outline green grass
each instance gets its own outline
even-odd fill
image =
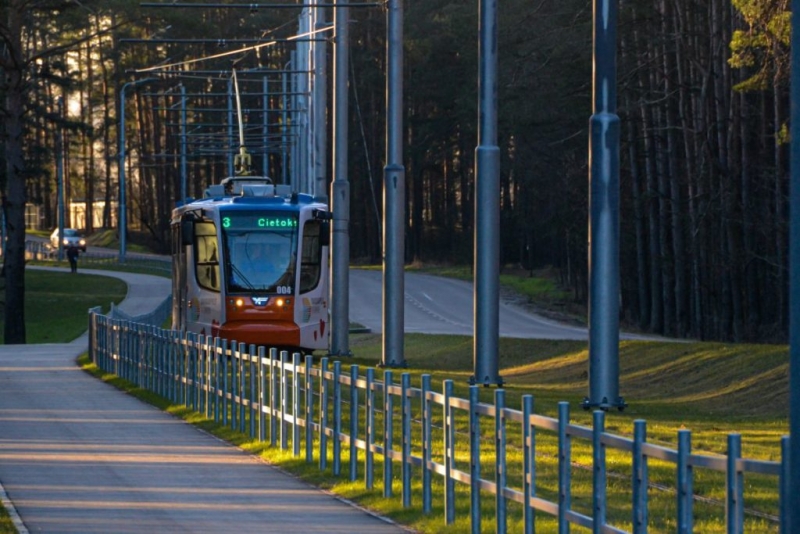
[[[0,504],[0,534],[17,534],[18,532],[6,509]]]
[[[118,229],[101,229],[87,236],[87,241],[90,246],[110,248],[119,248]],[[140,239],[145,239],[144,234],[129,231],[130,238],[126,243],[126,249],[128,252],[147,253],[154,253],[151,249],[144,245],[137,242]]]
[[[75,274],[28,269],[25,273],[26,282],[25,299],[26,332],[28,343],[53,343],[68,342],[80,336],[87,328],[87,317],[88,309],[100,305],[104,312],[108,310],[111,302],[120,303],[127,293],[127,285],[122,281],[115,278],[77,273]],[[0,318],[5,322],[4,309],[0,306]],[[0,331],[0,343],[4,342],[4,332]],[[1,291],[0,299],[5,300],[5,292]]]
[[[728,432],[742,433],[745,457],[772,460],[779,459],[780,437],[788,432],[788,349],[784,346],[690,343],[623,342],[620,350],[621,392],[631,405],[623,412],[608,413],[605,428],[614,434],[630,435],[635,418],[648,421],[648,441],[675,448],[678,429],[692,429],[693,453],[724,454]],[[375,489],[369,492],[364,486],[363,451],[359,451],[358,481],[348,481],[348,447],[343,447],[341,476],[337,477],[299,458],[221,426],[179,406],[167,406],[162,398],[152,402],[302,478],[424,532],[469,532],[467,487],[457,483],[457,524],[444,528],[441,478],[434,475],[434,511],[429,517],[421,513],[420,470],[414,470],[413,508],[403,509],[400,498],[399,464],[394,465],[393,498],[385,499],[382,493],[380,456],[376,456]],[[533,394],[537,414],[555,417],[558,401],[568,400],[572,407],[571,422],[591,427],[591,414],[577,408],[587,392],[586,373],[588,366],[585,342],[502,339],[500,346],[507,407],[519,407],[522,394]],[[460,336],[430,336],[415,334],[405,336],[406,357],[413,386],[418,388],[421,373],[432,374],[434,391],[441,391],[442,379],[454,379],[456,396],[466,398],[472,367],[472,338]],[[696,532],[724,532],[724,475],[697,469],[694,492],[712,501],[695,503]],[[609,520],[619,528],[630,529],[629,456],[609,449],[608,458],[610,471],[623,479],[609,478]],[[537,432],[537,493],[544,498],[557,501],[557,443],[551,432]],[[591,450],[588,444],[575,439],[571,461],[584,467],[573,468],[573,509],[591,514]],[[747,475],[746,508],[773,515],[778,515],[774,477]],[[650,497],[650,532],[674,532],[675,498],[672,492],[652,489]],[[380,335],[352,335],[350,347],[356,357],[342,360],[344,374],[352,363],[363,369],[380,363],[381,343]],[[508,425],[508,475],[511,486],[521,489],[521,436],[515,424]],[[493,423],[487,418],[482,428],[484,447],[481,460],[484,478],[493,479]],[[460,470],[468,470],[467,428],[464,414],[455,414],[459,432],[456,462]],[[674,465],[650,461],[650,481],[674,488]],[[494,496],[482,494],[483,532],[494,532]],[[746,532],[778,532],[776,523],[747,514]],[[434,414],[434,459],[441,463],[441,415]],[[509,531],[521,530],[521,507],[511,504],[509,511]],[[553,532],[555,520],[540,512],[536,523],[539,532]],[[491,403],[495,388],[479,388],[482,400]],[[148,400],[153,396],[126,383],[125,389]],[[414,454],[419,454],[421,446],[418,430],[412,430]],[[342,425],[347,433],[349,414],[343,409]],[[394,447],[399,447],[400,430],[396,426]],[[376,428],[383,428],[382,414],[377,415]],[[402,370],[394,370],[396,383]],[[380,370],[376,379],[384,380]]]

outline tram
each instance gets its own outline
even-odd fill
[[[268,177],[234,176],[206,189],[204,198],[188,202],[174,209],[172,215],[173,328],[221,338],[241,343],[309,352],[328,348],[328,261],[330,213],[326,204],[307,194],[292,193],[289,186],[272,184]]]

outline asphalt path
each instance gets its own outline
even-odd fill
[[[276,469],[245,452],[89,376],[76,366],[75,358],[88,349],[86,334],[71,343],[0,346],[0,493],[21,533],[199,533],[244,532],[360,533],[403,532],[402,528],[357,508]],[[133,316],[150,310],[169,293],[169,280],[145,274],[96,272],[128,281],[130,292],[119,308]]]
[[[469,282],[414,272],[406,272],[404,280],[405,291],[404,310],[404,332],[411,333],[473,335],[473,284]],[[587,340],[588,329],[551,320],[501,299],[499,310],[499,329],[501,338]],[[350,269],[350,320],[360,324],[375,332],[382,332],[382,298],[383,286],[382,273],[377,270]],[[620,339],[657,339],[650,336],[622,333]]]
[[[473,336],[473,284],[470,282],[415,272],[404,272],[404,332],[411,333],[464,335]],[[588,340],[588,328],[549,319],[501,298],[499,305],[499,332],[501,337],[537,339]],[[381,270],[350,268],[349,301],[350,321],[363,325],[371,331],[378,333],[383,331],[383,311],[382,306],[383,282]],[[653,340],[665,340],[660,337],[621,332],[620,339]],[[95,247],[90,247],[89,252],[95,251],[104,254],[113,254],[119,250]],[[129,257],[154,256],[129,253]]]

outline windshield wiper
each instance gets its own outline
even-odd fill
[[[243,287],[239,282],[243,283],[245,288],[254,291],[256,290],[255,286],[251,283],[241,270],[234,265],[233,263],[229,263],[230,268],[237,278],[235,285],[239,287]]]

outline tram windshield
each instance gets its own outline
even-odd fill
[[[226,278],[229,291],[263,292],[285,294],[291,294],[295,281],[295,270],[298,235],[298,220],[296,214],[283,212],[236,212],[224,213],[221,218],[222,233],[226,252]]]

